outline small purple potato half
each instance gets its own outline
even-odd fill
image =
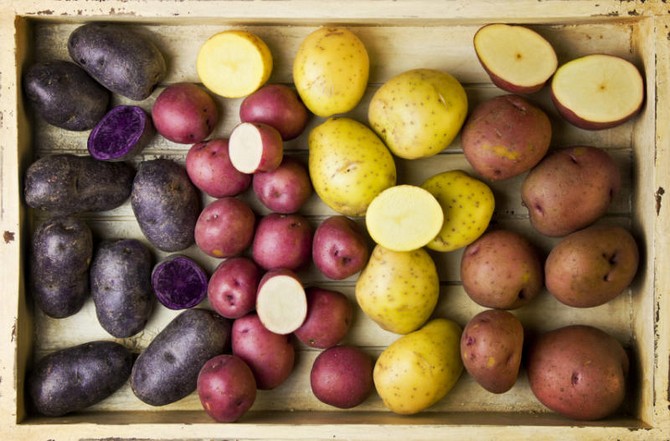
[[[98,160],[105,161],[121,161],[129,159],[141,152],[154,136],[154,130],[151,118],[140,106],[120,105],[114,107],[98,122],[88,136],[87,147],[91,156]]]
[[[155,265],[151,274],[151,282],[155,295],[161,303],[169,309],[178,310],[192,308],[201,303],[207,297],[208,276],[203,268],[195,261],[188,256],[180,255],[172,255]]]

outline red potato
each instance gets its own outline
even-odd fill
[[[309,119],[309,112],[294,89],[286,85],[280,84],[267,84],[245,98],[240,105],[239,114],[241,122],[264,123],[277,129],[284,140],[290,140],[295,138],[303,132]]]
[[[311,347],[323,349],[337,345],[345,338],[351,326],[353,318],[353,305],[342,292],[315,287],[311,287],[306,290],[307,302],[307,315],[301,326],[294,331],[294,335],[303,343]]]
[[[283,383],[293,371],[295,362],[295,348],[292,343],[289,335],[282,335],[274,333],[265,328],[256,313],[251,313],[243,317],[237,319],[233,322],[231,334],[232,353],[246,362],[252,371],[256,382],[257,388],[263,390],[274,389]]]
[[[195,186],[202,191],[215,198],[220,198],[228,196],[235,196],[243,192],[251,185],[252,177],[239,171],[232,165],[229,155],[229,143],[227,139],[217,138],[194,144],[189,150],[185,159],[185,166],[189,177]]]
[[[229,354],[221,354],[207,361],[199,372],[197,383],[197,392],[203,408],[208,415],[218,422],[235,422],[250,409],[255,401],[257,393],[256,381],[250,368],[240,357]]]
[[[336,280],[341,280],[351,276],[362,270],[368,262],[370,252],[367,240],[362,228],[353,220],[343,215],[336,215],[326,219],[317,227],[313,237],[312,258],[315,265],[326,277]]]
[[[165,88],[159,95],[153,105],[151,112],[155,130],[168,140],[178,143],[187,144],[200,142],[211,134],[219,119],[219,112],[215,101],[205,90],[193,83],[176,83]]]
[[[371,394],[374,387],[373,378],[373,371],[374,365],[372,357],[357,347],[347,346],[336,346],[325,350],[319,354],[315,360],[310,373],[310,385],[315,396],[321,401],[332,406],[343,409],[348,409],[359,405]]]
[[[257,226],[252,245],[252,254],[254,261],[267,270],[281,268],[296,270],[303,268],[310,263],[312,246],[313,229],[305,217],[299,214],[287,214],[271,213],[261,218]]]
[[[275,269],[267,272],[260,280],[256,298],[256,312],[264,327],[276,334],[286,335],[295,332],[304,322],[307,315],[307,297],[303,284],[295,273],[287,269]]]
[[[241,256],[229,258],[219,264],[210,278],[208,288],[208,300],[214,310],[224,317],[232,319],[237,319],[251,312],[255,309],[257,291],[261,276],[261,270],[251,259]]]
[[[217,200],[206,206],[199,216],[194,228],[195,241],[198,247],[207,254],[213,257],[221,258],[234,256],[239,254],[251,244],[254,236],[255,222],[255,214],[247,203],[234,197],[226,197]]]
[[[274,212],[287,214],[297,212],[311,196],[313,191],[311,182],[306,166],[294,158],[288,157],[284,157],[280,165],[275,170],[264,172],[258,172],[253,174],[253,190],[257,197],[264,206]]]
[[[278,130],[269,125],[261,123],[240,123],[231,131],[229,142],[229,150],[231,162],[236,169],[244,173],[252,174],[261,171],[270,171],[276,169],[280,164],[283,158],[283,141],[281,135]]]

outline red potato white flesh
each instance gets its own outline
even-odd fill
[[[576,126],[588,130],[599,130],[614,127],[627,121],[640,111],[645,97],[644,81],[640,72],[635,65],[621,57],[603,54],[593,54],[571,60],[558,68],[551,82],[551,97],[556,108],[567,121]]]
[[[282,335],[290,334],[301,326],[307,315],[307,299],[305,290],[302,283],[294,272],[284,269],[270,270],[264,275],[259,284],[256,301],[256,310],[261,323],[271,332]]]
[[[475,51],[482,66],[496,86],[511,93],[527,94],[539,91],[554,73],[558,66],[558,60],[553,46],[542,36],[533,30],[523,26],[495,23],[484,26],[477,31],[473,39]]]
[[[273,127],[263,123],[247,123],[239,123],[231,132],[229,140],[229,153],[230,159],[234,167],[241,172],[251,174],[261,171],[271,171],[276,169],[280,164],[283,158],[283,140],[281,135],[278,130]]]

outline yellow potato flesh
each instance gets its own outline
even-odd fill
[[[268,81],[273,68],[272,54],[264,41],[254,34],[240,30],[230,30],[221,32],[212,36],[201,46],[196,59],[196,70],[201,81],[206,88],[218,95],[229,98],[239,98],[251,94]]]
[[[366,224],[369,234],[375,242],[389,249],[396,251],[409,251],[423,247],[435,237],[442,227],[444,217],[442,208],[434,196],[423,188],[411,185],[398,185],[387,189],[382,192],[371,202],[366,214]]]
[[[396,184],[396,169],[394,159],[387,148],[371,129],[359,122],[349,118],[331,118],[311,130],[308,139],[309,153],[308,166],[310,177],[315,191],[325,204],[339,213],[351,216],[363,216],[369,205],[378,193]]]
[[[369,73],[369,58],[365,46],[357,36],[346,28],[332,27],[322,27],[310,34],[301,44],[295,57],[293,67],[293,78],[296,89],[307,108],[316,115],[325,118],[350,111],[359,103],[366,89]]]
[[[425,323],[433,312],[439,298],[439,281],[436,266],[428,252],[423,248],[405,252],[392,251],[378,245],[374,249],[367,265],[361,273],[356,283],[355,294],[358,304],[365,314],[383,329],[400,334],[406,334],[417,329]]]
[[[453,321],[442,318],[432,320],[420,329],[399,338],[380,354],[373,371],[374,384],[386,407],[397,414],[415,414],[433,405],[446,396],[456,383],[463,371],[463,365],[460,354],[460,339],[462,331],[461,327]]]
[[[488,185],[460,170],[452,170],[435,175],[426,180],[421,186],[432,194],[438,200],[444,213],[444,222],[440,231],[434,239],[427,244],[428,248],[436,251],[447,252],[461,248],[473,242],[485,232],[491,220],[495,206],[494,194]]]

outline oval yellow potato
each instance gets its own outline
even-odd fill
[[[432,69],[414,69],[402,73],[390,79],[379,88],[372,97],[368,111],[369,122],[374,131],[379,135],[388,147],[396,156],[407,159],[414,159],[435,155],[450,145],[464,124],[468,109],[468,100],[464,89],[458,80],[449,73]]]
[[[377,243],[389,249],[396,251],[409,251],[423,247],[433,239],[441,229],[444,217],[442,207],[434,196],[430,192],[420,187],[406,184],[391,187],[383,191],[371,202],[366,213],[366,225],[371,238]]]
[[[307,108],[316,115],[325,118],[350,111],[359,103],[366,89],[369,75],[369,57],[363,42],[350,30],[340,27],[321,27],[306,37],[299,47],[293,63],[293,79],[297,91]]]
[[[370,128],[359,122],[350,118],[333,117],[312,129],[308,137],[309,154],[308,165],[309,173],[315,192],[331,209],[348,216],[361,216],[365,214],[370,203],[382,191],[396,184],[396,169],[394,160],[389,150]]]
[[[421,327],[431,316],[439,298],[439,280],[436,266],[432,258],[424,248],[403,252],[393,251],[377,245],[372,252],[368,263],[359,276],[355,288],[355,295],[359,306],[367,316],[385,330],[400,334],[407,334]]]
[[[264,41],[256,35],[244,30],[227,30],[213,35],[200,47],[196,61],[196,70],[200,79],[205,87],[214,93],[227,98],[239,98],[251,94],[268,81],[273,70],[273,58],[270,50]]]
[[[421,328],[396,340],[381,353],[375,364],[373,371],[373,378],[376,389],[386,407],[395,413],[402,414],[415,414],[433,405],[446,396],[459,379],[463,371],[463,365],[460,353],[460,341],[462,330],[458,324],[448,319],[438,318],[430,321]]]
[[[426,246],[432,250],[444,252],[456,250],[472,243],[484,233],[488,227],[495,208],[495,199],[492,191],[488,185],[460,170],[451,170],[433,176],[427,179],[421,186],[435,196],[441,206],[444,213],[444,221],[440,232]]]

